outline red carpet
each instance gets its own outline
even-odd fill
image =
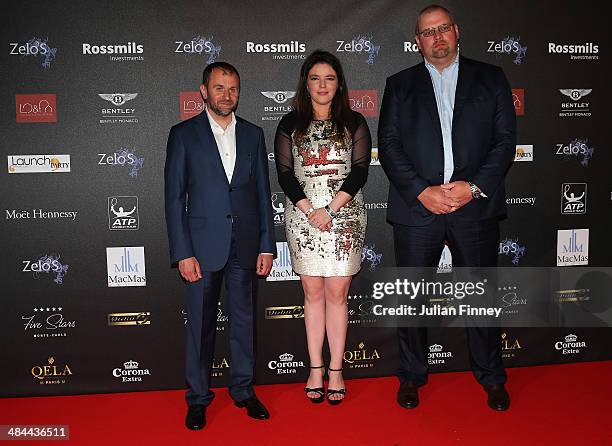
[[[612,392],[612,361],[509,369],[508,389],[512,398],[512,406],[508,412],[494,412],[486,407],[486,395],[468,372],[431,375],[429,384],[420,390],[421,404],[416,410],[401,409],[395,402],[396,378],[349,380],[347,400],[340,406],[314,405],[306,401],[300,384],[257,386],[258,395],[271,411],[271,420],[258,421],[248,418],[243,410],[234,407],[225,389],[216,389],[217,396],[207,412],[208,424],[203,431],[190,432],[183,427],[185,409],[182,390],[100,395],[0,399],[0,424],[66,424],[70,426],[70,441],[61,443],[20,441],[1,444],[148,445],[334,445],[487,445],[612,445],[612,434],[610,429]]]

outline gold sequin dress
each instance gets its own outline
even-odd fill
[[[298,181],[293,181],[293,190],[286,178],[281,179],[281,172],[286,172],[279,164],[287,160],[276,146],[279,181],[284,188],[287,198],[285,208],[285,229],[293,270],[298,274],[327,277],[336,276],[350,276],[359,272],[367,221],[367,217],[361,188],[365,182],[371,151],[369,133],[364,119],[359,115],[354,118],[359,122],[356,128],[340,142],[333,134],[333,126],[331,121],[312,121],[304,136],[296,142],[290,125],[285,122],[283,128],[285,135],[291,138],[291,176]],[[330,203],[339,190],[344,190],[354,198],[339,210],[332,222],[331,231],[322,231],[310,225],[306,215],[293,204],[306,196],[315,209],[324,207]],[[367,145],[367,153],[354,153],[357,133],[362,134],[359,146]],[[365,176],[363,171],[365,163]]]

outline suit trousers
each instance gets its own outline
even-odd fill
[[[499,236],[499,222],[497,218],[477,221],[463,219],[452,214],[436,215],[432,223],[424,226],[408,226],[394,223],[394,244],[397,267],[436,267],[446,242],[451,252],[453,267],[497,267]],[[478,382],[484,385],[504,384],[506,380],[506,374],[501,357],[501,330],[497,327],[466,327],[472,370]],[[418,386],[425,384],[428,376],[427,327],[403,327],[398,329],[400,364],[397,374],[401,382],[411,381]]]
[[[236,402],[255,396],[252,385],[255,361],[254,330],[254,308],[257,291],[257,282],[254,264],[252,269],[241,268],[237,256],[235,237],[232,233],[230,254],[225,266],[219,271],[202,271],[202,278],[196,282],[187,284],[187,305],[186,380],[189,388],[186,394],[187,405],[201,404],[205,406],[209,405],[214,397],[214,393],[210,389],[211,372],[213,363],[219,298],[222,282],[225,277],[229,320],[229,348],[230,352],[229,393]]]

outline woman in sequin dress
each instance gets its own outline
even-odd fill
[[[323,402],[325,394],[323,384],[324,371],[322,349],[326,333],[330,350],[329,379],[327,398],[331,405],[340,404],[346,392],[342,375],[342,367],[348,319],[347,297],[352,276],[360,270],[361,256],[367,221],[361,189],[366,182],[371,153],[371,139],[367,124],[362,115],[350,109],[346,84],[339,60],[331,53],[317,50],[306,59],[302,67],[294,104],[294,111],[284,116],[279,123],[275,139],[275,156],[279,183],[286,194],[285,217],[286,236],[294,271],[300,275],[305,297],[304,314],[311,369],[305,390],[311,402]]]

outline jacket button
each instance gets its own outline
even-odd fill
[[[443,172],[439,172],[438,174],[441,178],[443,176]]]
[[[233,189],[231,186],[229,189],[229,192],[232,192],[233,190]]]
[[[229,214],[227,214],[226,217],[227,219],[231,219],[233,217]]]

